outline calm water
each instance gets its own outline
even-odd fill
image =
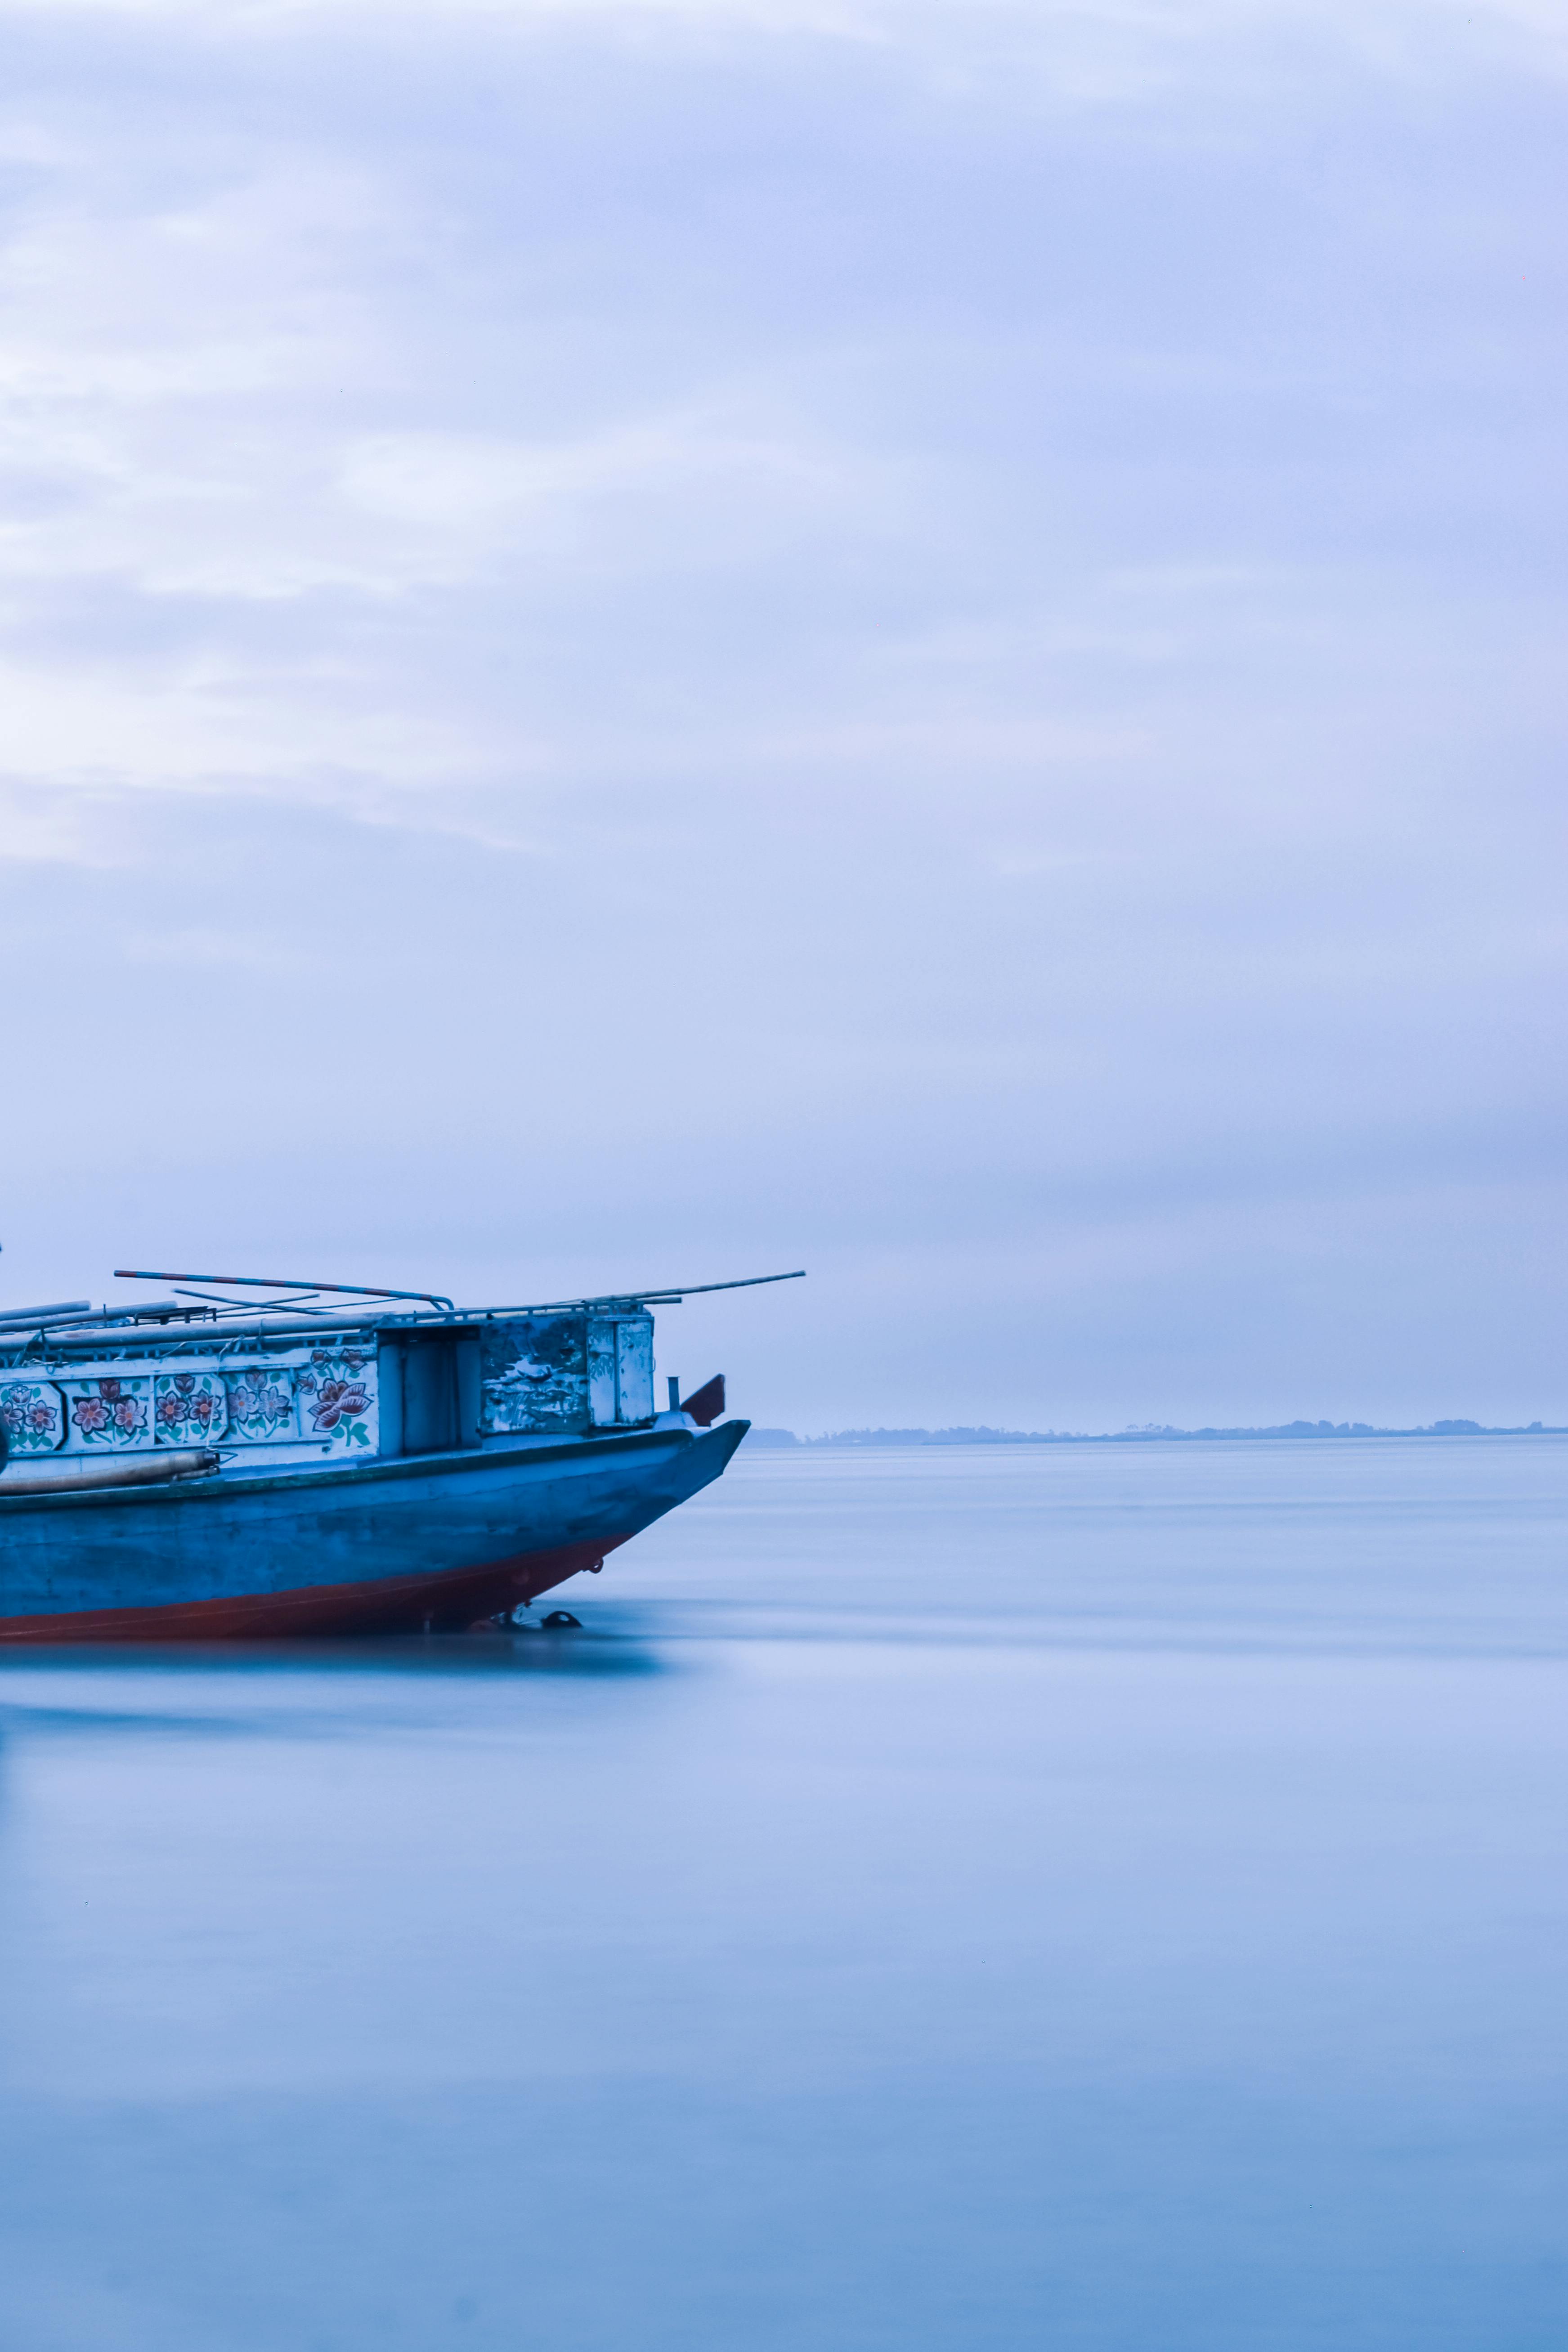
[[[0,1669],[0,2345],[28,2352],[645,2352],[645,2347],[1155,2352],[1560,2352],[1568,2340],[1568,1443],[1544,1439],[741,1457],[723,1485],[566,1594],[584,1633],[287,1654],[8,1659]]]

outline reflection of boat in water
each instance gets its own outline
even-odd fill
[[[282,1291],[263,1307],[185,1289],[149,1305],[92,1313],[83,1302],[0,1316],[0,1642],[195,1638],[456,1628],[531,1601],[584,1570],[721,1474],[750,1423],[726,1420],[722,1375],[682,1403],[671,1380],[667,1409],[655,1410],[652,1306],[690,1295],[670,1290],[469,1313],[413,1294],[358,1293],[365,1303],[339,1313],[320,1305],[328,1288],[174,1275],[153,1279]]]

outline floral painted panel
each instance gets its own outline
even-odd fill
[[[51,1452],[61,1446],[65,1434],[65,1410],[59,1390],[51,1383],[39,1381],[16,1381],[0,1384],[0,1420],[4,1424],[12,1454]]]
[[[320,1349],[297,1376],[300,1402],[300,1435],[320,1440],[348,1452],[376,1451],[379,1436],[375,1358],[350,1347],[338,1356]]]
[[[242,1442],[256,1443],[290,1439],[296,1434],[294,1373],[286,1368],[252,1368],[228,1377],[229,1435]]]
[[[186,1446],[209,1444],[223,1435],[228,1420],[228,1405],[222,1374],[210,1370],[185,1370],[154,1376],[154,1438],[160,1444]]]
[[[146,1377],[106,1377],[62,1382],[69,1419],[67,1444],[71,1450],[143,1446],[150,1443],[151,1380]]]

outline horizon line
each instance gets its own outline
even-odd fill
[[[1568,1426],[1532,1422],[1528,1424],[1489,1425],[1458,1417],[1436,1420],[1427,1424],[1400,1427],[1300,1420],[1277,1424],[1183,1427],[1172,1424],[1131,1424],[1118,1431],[1023,1431],[958,1423],[937,1429],[921,1427],[844,1429],[804,1436],[784,1427],[753,1425],[749,1433],[751,1444],[808,1446],[873,1444],[1110,1444],[1279,1439],[1304,1442],[1340,1439],[1568,1434]]]

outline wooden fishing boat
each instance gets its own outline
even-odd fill
[[[674,1290],[465,1312],[433,1296],[210,1276],[154,1276],[155,1280],[222,1286],[97,1313],[81,1300],[0,1316],[0,1643],[195,1639],[457,1629],[520,1608],[584,1570],[721,1475],[751,1424],[726,1419],[722,1375],[683,1402],[672,1380],[664,1409],[656,1409],[652,1307],[691,1294]],[[232,1297],[237,1287],[268,1291],[261,1307]]]

